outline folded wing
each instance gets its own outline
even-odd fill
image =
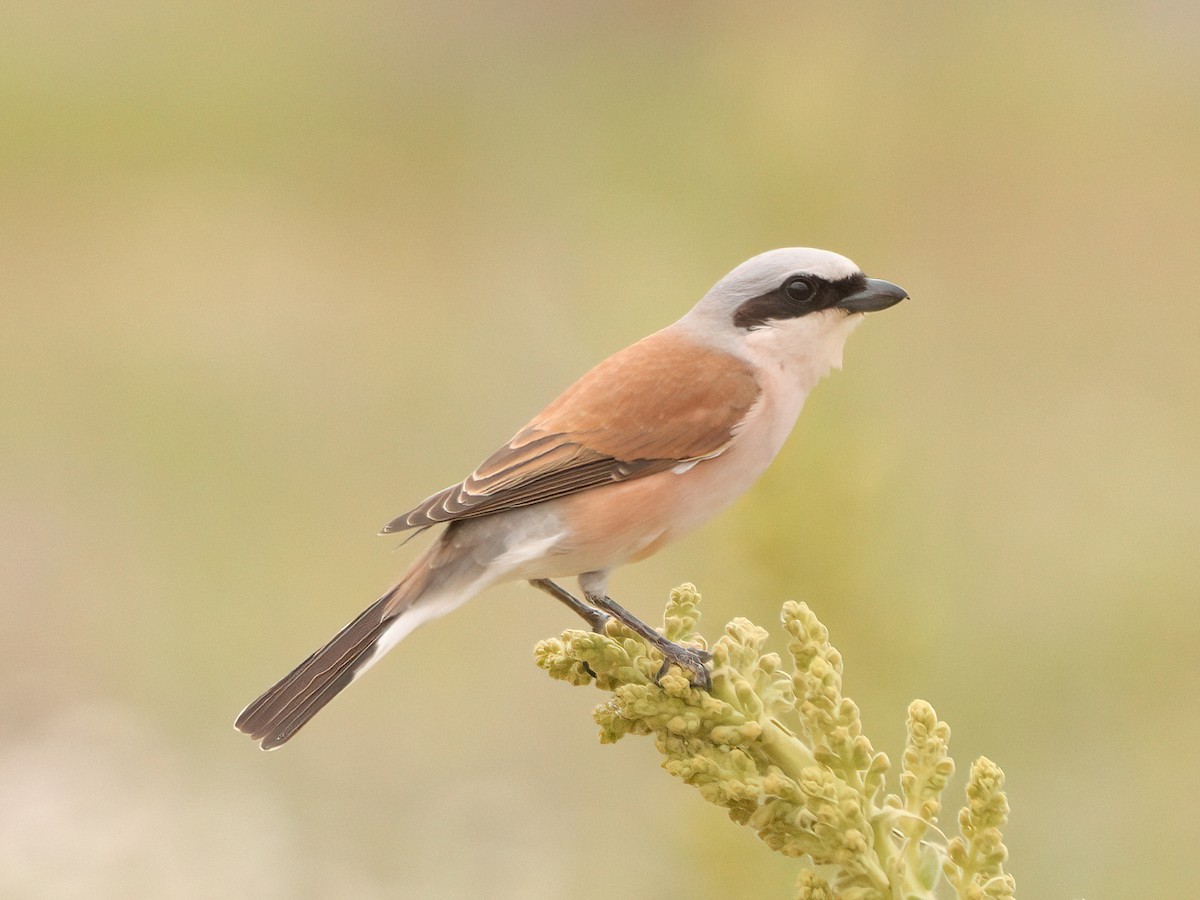
[[[696,345],[667,330],[651,336],[610,357],[577,381],[461,483],[446,488],[385,525],[382,534],[491,514],[654,473],[719,455],[731,444],[761,391],[747,362],[717,350]]]

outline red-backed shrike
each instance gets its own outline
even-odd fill
[[[813,386],[831,369],[840,368],[845,339],[866,313],[890,307],[908,296],[898,285],[866,277],[848,258],[818,249],[785,248],[757,255],[726,275],[679,321],[608,358],[577,381],[461,483],[440,491],[383,527],[384,534],[449,523],[393,588],[240,714],[235,726],[270,750],[284,743],[320,709],[420,624],[449,612],[498,581],[528,580],[567,604],[598,630],[613,615],[662,651],[665,666],[681,665],[702,688],[710,685],[706,653],[671,643],[606,597],[609,574],[623,563],[642,559],[725,508],[757,479],[780,449]],[[577,575],[584,603],[549,579]]]

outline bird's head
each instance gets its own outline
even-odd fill
[[[888,308],[909,296],[901,287],[886,281],[867,277],[850,259],[832,252],[810,248],[783,248],[763,253],[744,262],[718,281],[680,323],[711,343],[761,364],[774,362],[787,368],[801,366],[818,378],[830,369],[840,367],[845,338],[867,313]]]

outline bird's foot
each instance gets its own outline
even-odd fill
[[[661,652],[664,658],[663,665],[655,677],[656,684],[674,664],[689,673],[691,685],[710,692],[712,685],[711,675],[705,665],[713,658],[708,651],[676,644],[654,629],[645,624],[601,592],[588,592],[585,585],[585,594],[590,604],[596,611],[614,618]]]
[[[662,666],[655,677],[656,684],[667,674],[673,664],[690,674],[691,686],[710,692],[712,687],[711,674],[706,664],[712,660],[712,654],[708,651],[664,641],[660,649],[664,658]]]

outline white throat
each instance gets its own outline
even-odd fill
[[[849,335],[865,316],[861,314],[846,314],[839,310],[827,310],[794,319],[772,321],[770,325],[747,332],[742,339],[745,357],[762,371],[776,373],[784,383],[792,383],[806,395],[830,370],[842,368],[844,345]]]

